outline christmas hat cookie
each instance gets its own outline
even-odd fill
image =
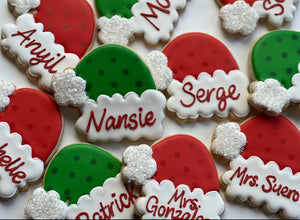
[[[89,141],[106,141],[110,140],[117,141],[126,138],[133,140],[143,137],[150,139],[154,139],[160,137],[162,130],[162,122],[164,118],[164,109],[166,100],[163,94],[157,90],[153,79],[151,73],[156,72],[160,73],[160,68],[151,72],[148,66],[135,52],[128,48],[117,44],[107,44],[95,49],[85,56],[77,66],[72,70],[68,70],[53,77],[53,85],[55,98],[60,105],[74,104],[81,107],[82,116],[76,121],[76,128],[82,133],[86,134]],[[155,58],[160,58],[164,54],[153,52],[147,58],[147,62],[155,61]],[[170,70],[163,63],[159,63],[155,67],[162,65],[163,69]]]
[[[299,173],[300,141],[300,133],[297,127],[293,123],[283,116],[272,117],[262,116],[257,116],[248,120],[240,126],[232,122],[219,125],[216,130],[214,139],[212,143],[212,149],[213,153],[230,161],[230,169],[223,175],[222,180],[226,187],[226,194],[229,198],[238,199],[244,202],[249,201],[256,206],[264,205],[267,212],[275,213],[279,212],[284,218],[293,219],[300,219],[300,214],[299,210],[300,202],[300,177]]]
[[[43,89],[51,91],[51,76],[59,71],[63,70],[67,67],[76,65],[79,60],[85,53],[92,42],[94,34],[95,20],[92,8],[86,0],[76,0],[72,1],[66,0],[44,0],[40,2],[35,0],[30,1],[20,0],[8,0],[9,5],[14,8],[14,10],[17,14],[21,14],[17,19],[16,24],[8,24],[3,26],[2,33],[3,39],[1,43],[2,48],[12,57],[16,58],[18,64],[25,68],[29,68],[27,72],[30,77],[40,79],[40,83]],[[34,14],[25,13],[31,9],[36,9]]]
[[[249,35],[256,29],[257,23],[260,19],[266,19],[268,25],[274,28],[279,28],[285,25],[293,20],[296,9],[296,4],[299,0],[287,0],[283,1],[273,0],[245,0],[247,1],[239,0],[218,0],[222,7],[219,15],[222,22],[222,27],[227,31],[231,33],[239,33],[243,35]]]
[[[122,175],[127,181],[142,185],[142,192],[143,196],[136,201],[137,213],[146,219],[152,219],[156,218],[165,219],[181,219],[179,218],[194,219],[205,218],[218,219],[224,210],[224,202],[219,193],[219,181],[215,165],[211,156],[205,145],[195,138],[187,135],[175,135],[163,139],[155,143],[151,148],[145,149],[148,145],[140,146],[132,146],[126,149],[123,155],[123,160],[124,166],[122,170]],[[153,159],[156,163],[156,166],[153,165]]]
[[[127,45],[130,39],[136,34],[143,35],[145,40],[149,44],[154,45],[162,41],[168,41],[174,28],[174,23],[179,19],[178,10],[186,8],[186,0],[161,1],[155,0],[126,0],[122,1],[116,0],[96,0],[96,4],[101,17],[98,21],[98,27],[100,31],[98,36],[100,41],[105,44],[110,43],[118,43]]]
[[[236,62],[229,50],[219,41],[213,37],[203,33],[188,33],[177,37],[173,40],[164,48],[163,53],[168,57],[168,66],[174,73],[172,82],[167,89],[170,96],[167,102],[168,111],[175,112],[178,118],[182,120],[189,119],[196,119],[199,117],[206,118],[210,118],[215,115],[221,118],[232,116],[235,118],[245,117],[249,111],[249,107],[247,99],[248,95],[248,86],[249,82],[247,76],[240,71]]]
[[[1,105],[0,120],[1,139],[0,148],[0,198],[8,199],[14,197],[19,190],[25,190],[28,184],[36,182],[42,176],[44,169],[44,164],[46,164],[54,152],[59,141],[62,130],[62,118],[58,107],[54,101],[47,95],[37,90],[24,88],[20,89],[15,89],[11,83],[0,81],[0,100]]]
[[[82,143],[80,144],[75,144],[64,147],[53,159],[49,165],[44,180],[44,188],[38,188],[34,193],[31,199],[29,199],[26,205],[25,210],[26,215],[33,218],[50,218],[61,219],[65,218],[72,219],[92,218],[107,219],[116,218],[114,219],[133,218],[134,214],[134,203],[139,195],[135,189],[131,185],[123,183],[120,172],[122,166],[121,162],[109,153],[98,147],[91,145]]]
[[[298,104],[300,103],[299,90],[300,64],[300,47],[298,46],[300,41],[300,32],[281,30],[268,33],[258,40],[253,48],[251,56],[252,66],[253,71],[256,81],[252,83],[251,88],[250,103],[257,109],[271,116],[275,116],[281,113],[285,107],[289,105],[292,102]]]

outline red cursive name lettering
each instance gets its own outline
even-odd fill
[[[264,9],[268,11],[269,10],[273,9],[274,8],[278,8],[281,10],[278,12],[273,14],[276,16],[282,15],[284,13],[284,9],[285,10],[283,5],[279,3],[283,3],[286,1],[284,0],[274,0],[278,3],[277,4],[273,4],[272,5],[271,0],[264,0],[263,5]]]
[[[34,57],[29,60],[30,65],[37,65],[41,63],[44,63],[44,67],[48,72],[52,74],[57,72],[57,70],[55,70],[56,65],[60,63],[65,57],[58,53],[57,52],[56,57],[49,52],[48,53],[46,48],[41,48],[43,47],[42,43],[39,42],[35,39],[31,38],[33,34],[37,32],[37,31],[38,30],[35,29],[31,30],[22,32],[18,31],[17,33],[10,35],[13,37],[19,37],[17,36],[23,37],[23,39],[20,44],[20,46],[24,46],[26,48],[31,48],[30,53]]]
[[[233,84],[228,87],[227,92],[224,87],[215,88],[207,89],[199,88],[194,94],[193,91],[194,87],[192,83],[188,82],[183,85],[182,89],[184,92],[192,97],[192,101],[190,103],[186,103],[182,100],[180,100],[180,103],[185,107],[190,107],[194,105],[196,101],[197,101],[201,103],[207,102],[207,103],[211,102],[211,98],[214,94],[215,97],[218,102],[218,108],[220,111],[224,111],[226,109],[227,105],[227,100],[229,99],[236,100],[240,97],[240,93],[236,93],[236,86]]]
[[[158,31],[161,29],[151,21],[150,18],[154,18],[157,19],[158,17],[154,9],[156,9],[164,13],[169,14],[170,12],[171,11],[167,9],[171,6],[170,0],[165,0],[166,4],[165,5],[163,4],[158,0],[156,0],[157,5],[154,4],[149,2],[146,3],[149,8],[151,12],[150,14],[142,13],[140,14]]]
[[[239,186],[240,184],[240,186],[244,185],[248,183],[250,185],[248,186],[255,187],[253,186],[257,187],[259,185],[257,184],[258,176],[256,175],[251,175],[247,174],[248,169],[246,166],[241,172],[241,167],[238,167],[237,169],[231,177],[230,180],[232,181],[236,176],[236,178],[240,178]]]
[[[90,112],[90,117],[85,131],[89,132],[92,125],[95,129],[99,133],[104,125],[106,130],[116,129],[120,129],[123,128],[133,130],[137,129],[139,127],[152,126],[155,124],[156,120],[152,111],[150,111],[143,115],[143,109],[142,107],[138,108],[138,109],[138,113],[133,113],[129,115],[128,114],[118,115],[116,116],[110,115],[106,117],[107,112],[107,108],[104,108],[103,111],[102,115],[97,115],[97,118],[100,118],[100,122],[99,120],[98,124],[95,116],[95,112],[93,111]]]
[[[13,177],[12,178],[12,182],[17,184],[21,182],[21,178],[22,179],[26,178],[26,173],[22,171],[19,170],[21,167],[25,165],[25,162],[20,162],[21,158],[19,156],[17,159],[13,160],[11,156],[7,155],[7,152],[3,149],[8,146],[8,143],[4,143],[0,148],[0,166],[3,167],[6,172],[9,172],[9,176]]]

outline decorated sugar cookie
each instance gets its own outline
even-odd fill
[[[96,0],[96,4],[101,17],[98,21],[98,27],[100,31],[98,36],[100,41],[105,44],[110,43],[118,43],[127,45],[134,34],[142,35],[148,44],[154,45],[162,41],[168,41],[174,28],[174,23],[179,19],[178,10],[186,8],[186,0],[163,0],[165,1],[157,0],[126,0],[122,1],[116,0]]]
[[[226,187],[226,195],[232,199],[237,199],[244,202],[248,201],[256,206],[264,206],[267,213],[280,213],[282,217],[289,219],[300,219],[300,214],[299,210],[300,202],[300,181],[298,161],[299,153],[300,134],[298,129],[293,123],[283,116],[272,117],[262,116],[257,116],[250,119],[241,125],[231,122],[219,125],[216,129],[214,139],[212,143],[212,149],[213,153],[230,161],[229,170],[221,177],[222,181]]]
[[[56,100],[61,105],[73,105],[80,106],[82,114],[77,120],[75,125],[79,132],[86,134],[88,140],[92,142],[99,141],[118,141],[124,138],[132,140],[136,140],[142,137],[153,139],[160,137],[162,132],[162,122],[164,118],[164,110],[166,101],[164,95],[156,89],[156,85],[153,79],[152,74],[156,76],[155,78],[165,83],[158,84],[162,87],[169,83],[168,77],[159,79],[160,75],[165,69],[171,79],[171,72],[166,65],[165,60],[158,61],[164,57],[162,53],[156,52],[150,53],[145,62],[133,51],[126,47],[115,44],[107,44],[95,49],[85,56],[77,66],[73,70],[69,69],[62,73],[54,76],[52,83]],[[157,65],[146,65],[146,63],[153,63]],[[148,66],[152,66],[152,72]]]
[[[300,49],[299,44],[300,40],[300,36],[299,32],[281,30],[277,30],[269,33],[260,38],[253,47],[251,58],[253,72],[256,80],[252,83],[251,88],[250,103],[257,109],[269,115],[274,116],[282,113],[283,109],[288,106],[292,102],[298,104],[300,103],[299,89],[300,65]]]
[[[78,62],[80,57],[84,55],[92,42],[94,34],[95,20],[92,8],[86,0],[76,0],[71,2],[68,0],[44,0],[40,2],[35,0],[31,1],[19,0],[8,0],[9,5],[13,7],[15,12],[20,15],[17,19],[16,24],[6,24],[2,29],[2,38],[1,45],[2,49],[8,53],[10,57],[14,57],[19,65],[27,69],[29,77],[39,79],[41,87],[47,91],[51,91],[51,79],[52,75],[70,66],[75,66]],[[37,11],[34,14],[26,13],[29,9],[34,9]]]
[[[44,169],[44,164],[46,164],[54,152],[59,141],[62,130],[62,118],[58,107],[54,101],[47,95],[37,90],[24,88],[20,89],[16,89],[11,83],[0,81],[0,141],[0,198],[9,199],[15,196],[18,191],[25,190],[28,185],[37,182],[42,176]]]
[[[219,41],[213,37],[202,33],[188,33],[180,36],[171,41],[164,49],[163,52],[168,58],[168,66],[174,73],[172,81],[167,90],[170,96],[167,102],[167,107],[169,111],[174,112],[180,120],[203,118],[210,118],[216,115],[217,117],[224,118],[231,116],[235,118],[245,117],[249,112],[249,107],[247,99],[248,95],[248,86],[249,82],[247,76],[239,70],[237,63],[228,49]]]
[[[134,217],[134,204],[139,195],[137,191],[132,185],[124,183],[119,173],[123,164],[109,153],[96,146],[82,143],[70,145],[65,147],[56,155],[48,166],[44,181],[44,188],[38,188],[33,195],[28,201],[25,208],[25,214],[30,217],[39,219],[43,218],[68,219],[122,219]]]
[[[277,28],[281,27],[285,25],[293,20],[296,9],[296,5],[299,0],[249,0],[245,1],[241,0],[220,0],[221,7],[219,16],[222,22],[222,27],[227,31],[231,33],[239,33],[243,35],[249,35],[256,29],[257,23],[260,19],[265,19],[269,25],[273,28]]]
[[[137,200],[136,205],[137,212],[142,218],[147,219],[219,219],[224,210],[224,202],[219,193],[219,184],[218,177],[215,165],[208,150],[200,141],[193,137],[186,135],[175,135],[163,139],[155,143],[152,147],[148,149],[144,146],[132,146],[126,149],[123,155],[124,166],[122,170],[122,175],[127,181],[142,185],[142,197]],[[156,163],[156,166],[153,165],[153,159]]]

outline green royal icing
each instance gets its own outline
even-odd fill
[[[119,93],[124,96],[128,92],[132,91],[140,95],[146,90],[151,89],[156,89],[150,70],[136,53],[128,48],[117,44],[107,44],[95,49],[85,56],[75,69],[76,75],[86,80],[86,91],[89,98],[96,101],[98,96],[102,94],[111,97],[114,93]]]
[[[277,80],[287,89],[292,86],[291,80],[294,74],[298,73],[297,67],[300,61],[300,33],[298,32],[282,30],[277,31],[273,31],[259,39],[253,48],[252,55],[252,65],[254,74],[257,80],[262,81],[266,80],[268,78],[273,78]]]
[[[85,194],[89,194],[92,189],[98,186],[102,186],[105,180],[111,177],[115,177],[120,172],[122,165],[120,161],[104,150],[95,146],[87,144],[73,144],[75,145],[70,145],[62,149],[53,159],[48,167],[45,177],[44,184],[45,191],[54,190],[59,193],[61,201],[68,201],[69,205],[76,204],[80,196]]]
[[[138,0],[96,0],[96,5],[97,9],[101,16],[104,16],[110,18],[115,15],[119,15],[119,16],[127,18],[131,18],[133,16],[131,12],[131,9],[134,4],[138,2]]]

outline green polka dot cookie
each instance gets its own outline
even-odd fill
[[[97,0],[95,1],[97,9],[101,16],[104,16],[110,18],[114,16],[115,15],[119,15],[119,16],[128,18],[132,17],[131,9],[134,4],[138,2],[138,0],[121,0],[123,1],[115,0]]]
[[[124,183],[120,173],[122,165],[122,162],[106,151],[96,146],[82,143],[65,146],[52,160],[48,167],[44,180],[44,188],[39,188],[34,191],[32,198],[27,201],[25,208],[25,214],[29,217],[35,219],[90,219],[96,216],[100,219],[110,219],[113,217],[117,219],[134,219],[134,204],[136,200],[140,195],[137,189],[132,185]]]
[[[251,57],[253,73],[257,81],[254,82],[251,87],[250,103],[257,109],[271,116],[275,116],[279,114],[288,106],[290,102],[300,103],[299,91],[300,79],[299,73],[300,69],[300,34],[299,32],[284,30],[277,30],[269,33],[260,38],[253,47]]]
[[[95,146],[86,144],[73,144],[75,145],[70,145],[64,148],[54,157],[49,165],[45,176],[44,187],[46,191],[55,190],[60,196],[61,200],[72,204],[76,203],[80,196],[89,193],[95,186],[102,186],[105,180],[111,177],[115,177],[119,173],[122,166],[121,162],[107,152]]]

